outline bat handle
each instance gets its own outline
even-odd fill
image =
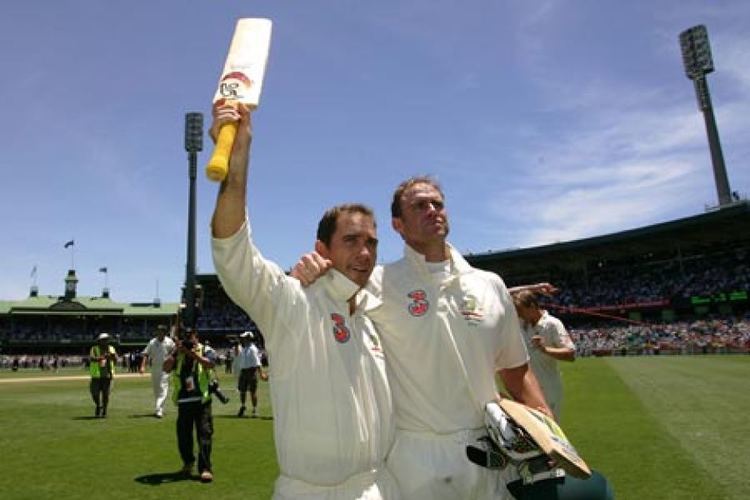
[[[209,179],[216,182],[221,182],[225,179],[228,172],[231,153],[238,126],[236,122],[223,124],[220,129],[213,154],[206,168],[206,174]]]

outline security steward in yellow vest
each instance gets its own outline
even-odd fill
[[[114,347],[109,345],[110,334],[106,333],[101,333],[97,338],[97,344],[92,346],[89,356],[89,369],[91,377],[90,386],[90,391],[95,407],[95,417],[100,418],[105,418],[107,414],[107,410],[111,388],[111,383],[114,377],[117,355]]]
[[[195,458],[193,446],[193,428],[195,428],[198,444],[198,467],[201,481],[206,482],[212,481],[211,453],[213,429],[210,391],[209,387],[212,371],[215,361],[215,353],[210,347],[199,344],[195,331],[189,331],[176,343],[177,347],[164,362],[163,371],[172,374],[173,398],[178,407],[177,422],[177,431],[178,447],[183,463],[182,474],[192,475]]]

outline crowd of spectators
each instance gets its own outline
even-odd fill
[[[583,272],[551,274],[547,280],[554,283],[561,291],[555,299],[560,305],[571,307],[597,307],[639,303],[670,302],[680,298],[687,299],[693,296],[706,296],[737,291],[750,291],[750,260],[747,249],[735,249],[727,252],[657,261],[645,259],[630,259],[619,262],[599,262]]]
[[[85,359],[83,356],[75,355],[65,355],[55,354],[39,355],[19,354],[17,355],[0,355],[0,368],[15,371],[22,369],[35,369],[43,371],[56,371],[62,368],[79,366],[83,367]]]
[[[93,322],[64,320],[58,322],[49,320],[45,317],[37,317],[29,316],[14,321],[12,326],[8,324],[0,325],[0,337],[18,342],[56,342],[60,343],[83,342],[89,342],[103,332],[107,332],[121,340],[146,339],[150,338],[156,325],[155,321],[143,319],[112,320],[105,322]]]
[[[742,318],[716,318],[653,324],[641,323],[635,324],[614,324],[590,326],[579,326],[568,329],[580,356],[601,355],[634,355],[683,354],[711,354],[750,353],[750,316]]]

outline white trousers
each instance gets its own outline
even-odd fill
[[[155,411],[159,412],[163,412],[168,393],[169,383],[169,374],[160,370],[158,371],[152,371],[151,376],[155,401]]]
[[[356,475],[337,485],[326,486],[313,484],[282,475],[276,480],[273,500],[398,500],[402,498],[399,493],[394,479],[384,466],[378,471],[371,471]]]
[[[491,470],[477,465],[469,461],[466,455],[466,445],[472,443],[479,437],[487,434],[484,428],[448,434],[438,434],[397,430],[395,442],[387,461],[387,467],[396,479],[402,498],[410,500],[466,500],[479,499],[484,500],[511,499],[512,497],[505,486],[507,471]]]

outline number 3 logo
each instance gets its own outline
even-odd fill
[[[425,315],[429,308],[429,302],[426,298],[426,292],[423,290],[414,290],[406,295],[413,301],[408,304],[408,311],[412,316],[419,317]]]
[[[350,332],[345,323],[344,319],[341,315],[336,313],[331,313],[331,319],[333,322],[333,332],[335,340],[340,343],[344,343],[348,341],[350,337]]]

